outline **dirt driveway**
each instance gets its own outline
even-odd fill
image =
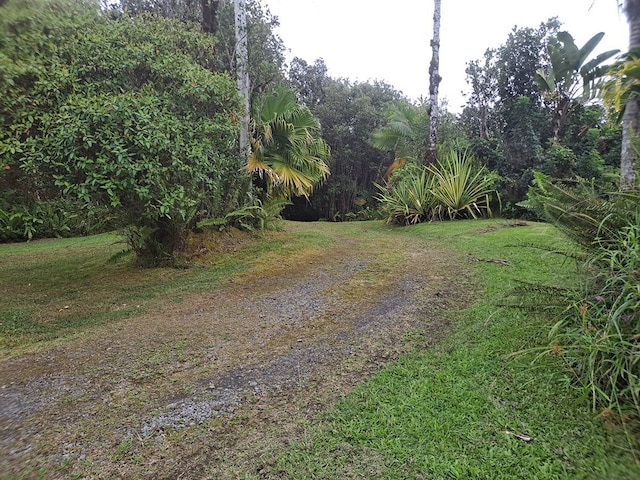
[[[393,231],[356,223],[347,225],[325,224],[287,224],[288,234],[297,235],[318,228],[333,239],[329,249],[307,249],[290,256],[274,256],[249,271],[231,277],[223,286],[176,302],[165,298],[155,311],[92,329],[89,333],[58,341],[36,351],[4,360],[0,366],[0,446],[2,478],[279,478],[269,466],[275,455],[304,432],[304,426],[319,410],[328,408],[356,385],[402,353],[434,342],[448,330],[442,310],[460,302],[466,282],[459,261],[436,246]]]

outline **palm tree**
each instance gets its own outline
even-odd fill
[[[265,183],[266,193],[269,198],[288,198],[293,195],[309,197],[315,187],[327,178],[329,174],[328,160],[330,153],[329,147],[321,137],[320,124],[308,108],[301,105],[296,101],[295,93],[290,90],[280,89],[267,94],[262,100],[260,108],[254,115],[252,126],[251,151],[245,169],[258,175]]]
[[[384,175],[386,180],[395,169],[403,166],[409,161],[416,161],[425,155],[425,143],[421,136],[426,133],[426,124],[428,120],[424,108],[419,108],[407,103],[396,103],[386,113],[387,124],[373,132],[371,138],[371,145],[382,150],[394,152],[395,157],[393,162]]]
[[[626,104],[622,121],[622,131],[623,135],[621,157],[621,167],[620,190],[625,191],[633,190],[636,186],[636,161],[637,153],[632,143],[633,139],[638,137],[640,133],[640,107],[638,103],[638,97],[633,96]],[[629,26],[629,53],[640,48],[640,0],[624,0],[624,11],[628,20]]]

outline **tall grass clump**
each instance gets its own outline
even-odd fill
[[[589,394],[593,409],[606,413],[616,412],[621,422],[640,421],[640,285],[640,193],[616,193],[603,196],[580,185],[572,187],[552,184],[548,177],[538,176],[529,196],[532,201],[542,208],[543,214],[569,236],[583,251],[588,274],[581,291],[571,300],[550,332],[550,345],[546,353],[560,355],[577,382]]]

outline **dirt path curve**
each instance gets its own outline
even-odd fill
[[[371,233],[366,225],[288,224],[291,236],[318,229],[333,239],[330,249],[308,249],[286,258],[276,257],[245,273],[233,276],[225,286],[175,302],[165,299],[156,311],[93,329],[89,333],[0,362],[0,466],[4,478],[95,478],[237,478],[260,478],[273,455],[301,432],[301,426],[319,410],[332,404],[359,382],[419,342],[428,344],[446,332],[446,323],[439,312],[462,297],[460,263],[432,245],[407,242],[408,238],[378,227]]]

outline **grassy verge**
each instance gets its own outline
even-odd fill
[[[43,341],[53,340],[81,332],[88,327],[132,317],[152,308],[161,308],[163,302],[169,300],[174,302],[226,283],[234,274],[268,265],[272,256],[291,256],[302,250],[326,248],[328,240],[320,231],[296,236],[272,231],[259,240],[244,234],[228,234],[214,240],[203,238],[194,240],[194,248],[200,242],[212,248],[212,241],[221,249],[193,259],[190,269],[165,268],[143,269],[135,267],[130,256],[117,261],[110,261],[124,246],[117,235],[107,234],[81,238],[40,240],[28,243],[0,245],[0,351],[6,354],[21,351]]]
[[[508,356],[513,352],[545,344],[551,319],[499,306],[519,279],[565,286],[575,281],[576,268],[563,257],[524,246],[530,244],[567,247],[553,227],[537,224],[515,228],[502,223],[482,221],[422,225],[397,231],[405,242],[438,242],[466,255],[480,285],[475,305],[453,314],[457,324],[455,333],[429,351],[419,351],[396,362],[339,403],[336,409],[323,417],[274,464],[275,474],[289,478],[480,479],[640,479],[640,468],[624,431],[589,410],[589,400],[572,387],[556,359],[547,357],[531,364],[533,355]]]

